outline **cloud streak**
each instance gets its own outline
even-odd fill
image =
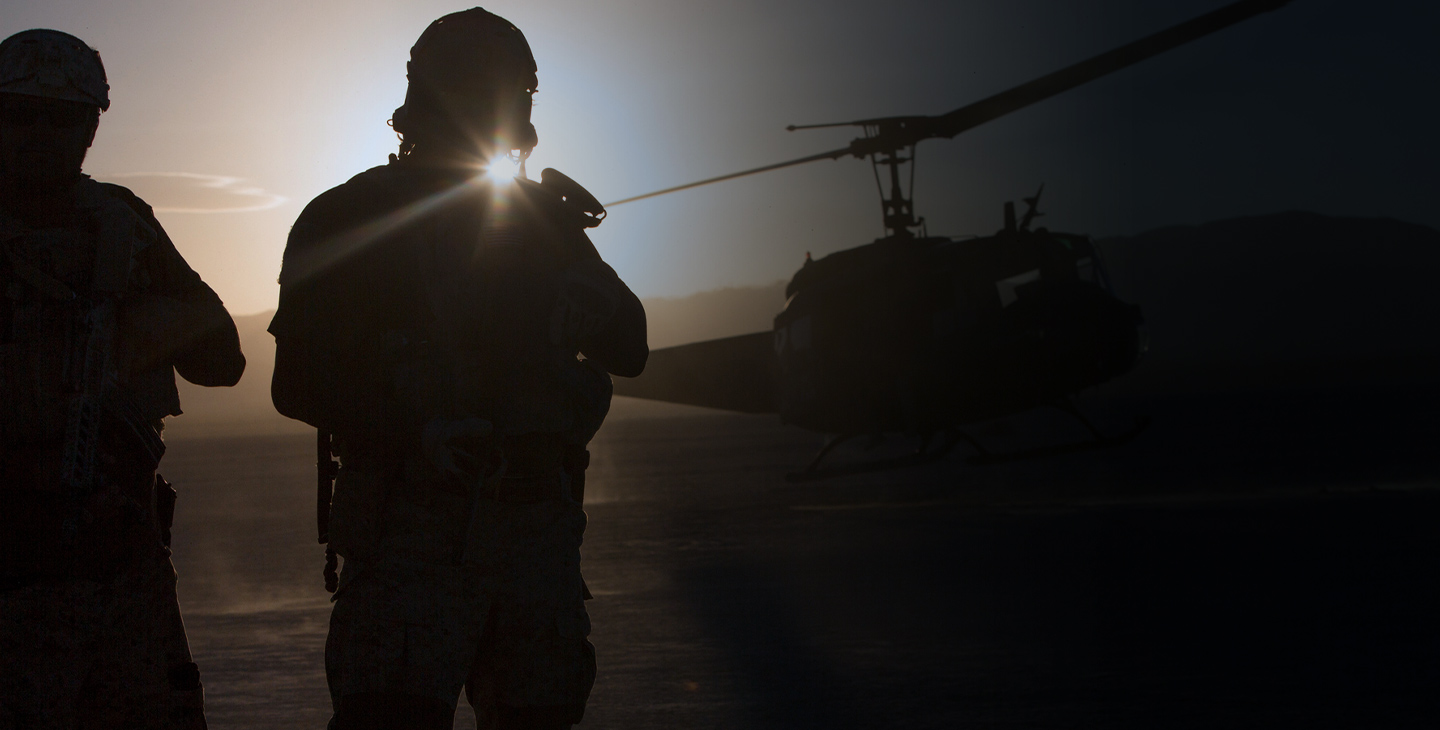
[[[242,178],[228,176],[182,172],[131,172],[103,176],[107,178],[121,181],[149,203],[157,213],[242,213],[269,210],[288,202],[288,198],[249,184]]]

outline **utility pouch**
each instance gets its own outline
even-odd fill
[[[157,473],[155,477],[154,485],[155,491],[154,500],[156,520],[162,542],[167,549],[171,546],[174,512],[178,494],[171,484],[164,477]]]
[[[132,397],[118,388],[112,388],[105,399],[102,426],[113,438],[116,447],[137,459],[136,468],[144,472],[152,472],[157,468],[166,449],[162,436],[153,424],[146,420]]]
[[[375,555],[383,534],[383,517],[388,495],[386,474],[378,470],[358,469],[344,464],[342,456],[342,465],[337,475],[330,509],[329,528],[329,545],[337,554],[349,560],[366,560]]]

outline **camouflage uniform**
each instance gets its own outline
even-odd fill
[[[67,33],[36,29],[0,41],[0,413],[0,650],[0,730],[43,728],[204,728],[202,688],[181,623],[168,544],[176,492],[154,473],[165,448],[159,434],[166,416],[180,414],[174,372],[202,385],[234,385],[244,368],[235,327],[220,301],[179,255],[147,205],[122,187],[94,182],[79,172],[103,111],[109,107],[108,86],[98,53]]]
[[[369,560],[347,560],[335,604],[326,654],[328,674],[335,697],[397,693],[432,698],[451,711],[463,685],[483,727],[498,708],[545,708],[546,713],[577,713],[584,704],[595,675],[594,650],[587,640],[590,627],[585,608],[579,549],[585,523],[584,511],[567,495],[526,505],[484,500],[475,528],[487,542],[475,564],[457,563],[471,512],[468,498],[450,493],[429,494],[419,485],[406,485],[395,493],[386,516],[386,535],[380,544],[380,556]],[[545,479],[559,490],[568,486],[563,479]],[[430,504],[420,504],[419,494],[429,498]]]
[[[130,247],[131,256],[117,258],[129,273],[118,296],[114,349],[118,382],[111,397],[126,402],[134,425],[148,427],[156,441],[165,416],[180,414],[173,376],[176,365],[190,379],[207,384],[233,384],[243,366],[234,325],[217,297],[184,262],[146,205],[127,190],[84,179],[76,185],[73,196],[80,220],[95,223],[74,229],[32,230],[0,209],[0,234],[6,254],[0,265],[6,296],[0,303],[0,393],[5,414],[0,481],[0,728],[63,727],[195,728],[204,725],[198,670],[192,664],[175,595],[175,573],[169,559],[167,524],[175,493],[153,473],[160,451],[146,449],[125,426],[108,421],[99,434],[96,484],[82,502],[76,535],[67,539],[63,523],[72,512],[61,478],[67,412],[85,338],[83,319],[91,305],[92,265],[101,249]],[[159,299],[200,325],[189,341],[160,345],[143,322]]]
[[[203,697],[196,665],[192,662],[175,594],[175,574],[167,554],[157,552],[110,580],[52,580],[32,583],[0,592],[0,654],[5,657],[0,690],[0,728],[7,730],[51,728],[204,728]]]
[[[539,139],[529,117],[538,71],[524,35],[505,19],[476,8],[438,18],[412,47],[405,104],[391,118],[402,145],[389,165],[370,170],[313,200],[291,230],[281,277],[281,303],[270,329],[277,339],[274,401],[280,412],[334,434],[341,465],[328,510],[328,542],[346,561],[336,594],[326,657],[336,730],[449,727],[462,685],[483,728],[550,730],[579,722],[596,671],[578,555],[586,518],[581,508],[587,444],[608,412],[612,374],[637,376],[647,355],[643,308],[595,250],[583,230],[597,224],[604,208],[576,184],[548,169],[537,184],[522,177],[506,184],[477,174],[498,154],[528,155]]]
[[[580,504],[584,447],[608,411],[611,383],[601,360],[577,358],[577,351],[603,354],[620,339],[643,350],[644,320],[638,301],[597,257],[571,207],[544,186],[522,180],[506,188],[401,161],[369,171],[314,200],[293,227],[282,273],[281,305],[270,329],[277,339],[276,400],[282,412],[336,433],[341,465],[330,514],[330,545],[345,558],[327,644],[327,672],[340,726],[355,714],[382,715],[398,696],[410,698],[406,716],[428,718],[414,726],[448,727],[462,685],[484,729],[509,712],[563,725],[579,721],[596,670],[578,554],[586,519]],[[468,419],[493,426],[495,433],[469,442],[470,462],[447,472],[426,449],[427,428]],[[577,345],[551,337],[561,319],[586,317],[563,303],[608,287],[615,311],[593,337]],[[601,283],[576,288],[570,276],[577,263]]]

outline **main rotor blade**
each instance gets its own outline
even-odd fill
[[[838,159],[851,153],[849,147],[778,163],[720,176],[635,196],[604,204],[606,208],[614,206],[713,183],[824,159]]]
[[[877,135],[856,139],[846,148],[685,184],[607,203],[608,207],[745,176],[824,159],[837,159],[850,155],[860,158],[903,149],[926,139],[950,138],[975,127],[1220,30],[1264,12],[1273,11],[1288,4],[1291,0],[1240,0],[1224,7],[987,98],[939,116],[890,117],[858,121],[849,124],[879,126]]]
[[[860,157],[877,152],[903,148],[922,140],[933,138],[949,138],[980,125],[1220,30],[1262,13],[1277,10],[1291,0],[1240,0],[1224,7],[1000,93],[937,117],[909,118],[890,134],[882,127],[881,133],[873,137],[856,139],[851,146],[852,153]]]

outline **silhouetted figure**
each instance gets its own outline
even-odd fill
[[[99,54],[74,36],[51,30],[29,30],[0,42],[0,249],[0,391],[4,455],[0,457],[0,728],[205,728],[201,684],[181,622],[168,543],[176,493],[155,471],[163,451],[163,418],[180,413],[174,371],[199,385],[226,386],[237,383],[245,366],[234,323],[213,291],[188,267],[145,203],[124,187],[92,181],[80,168],[110,99]]]
[[[325,655],[335,712],[332,728],[449,728],[463,686],[483,728],[563,728],[580,721],[595,673],[578,554],[586,519],[581,507],[587,444],[609,410],[610,374],[638,375],[647,357],[644,313],[637,299],[600,258],[584,233],[601,211],[590,195],[563,176],[547,169],[540,183],[497,176],[497,157],[510,153],[522,160],[538,141],[529,119],[537,69],[524,35],[507,21],[478,8],[440,18],[412,47],[407,98],[392,120],[402,139],[399,155],[313,200],[291,230],[281,277],[281,304],[270,329],[278,341],[272,394],[278,411],[322,429],[322,455],[330,432],[341,463],[332,500],[322,491],[321,534],[344,559]]]

